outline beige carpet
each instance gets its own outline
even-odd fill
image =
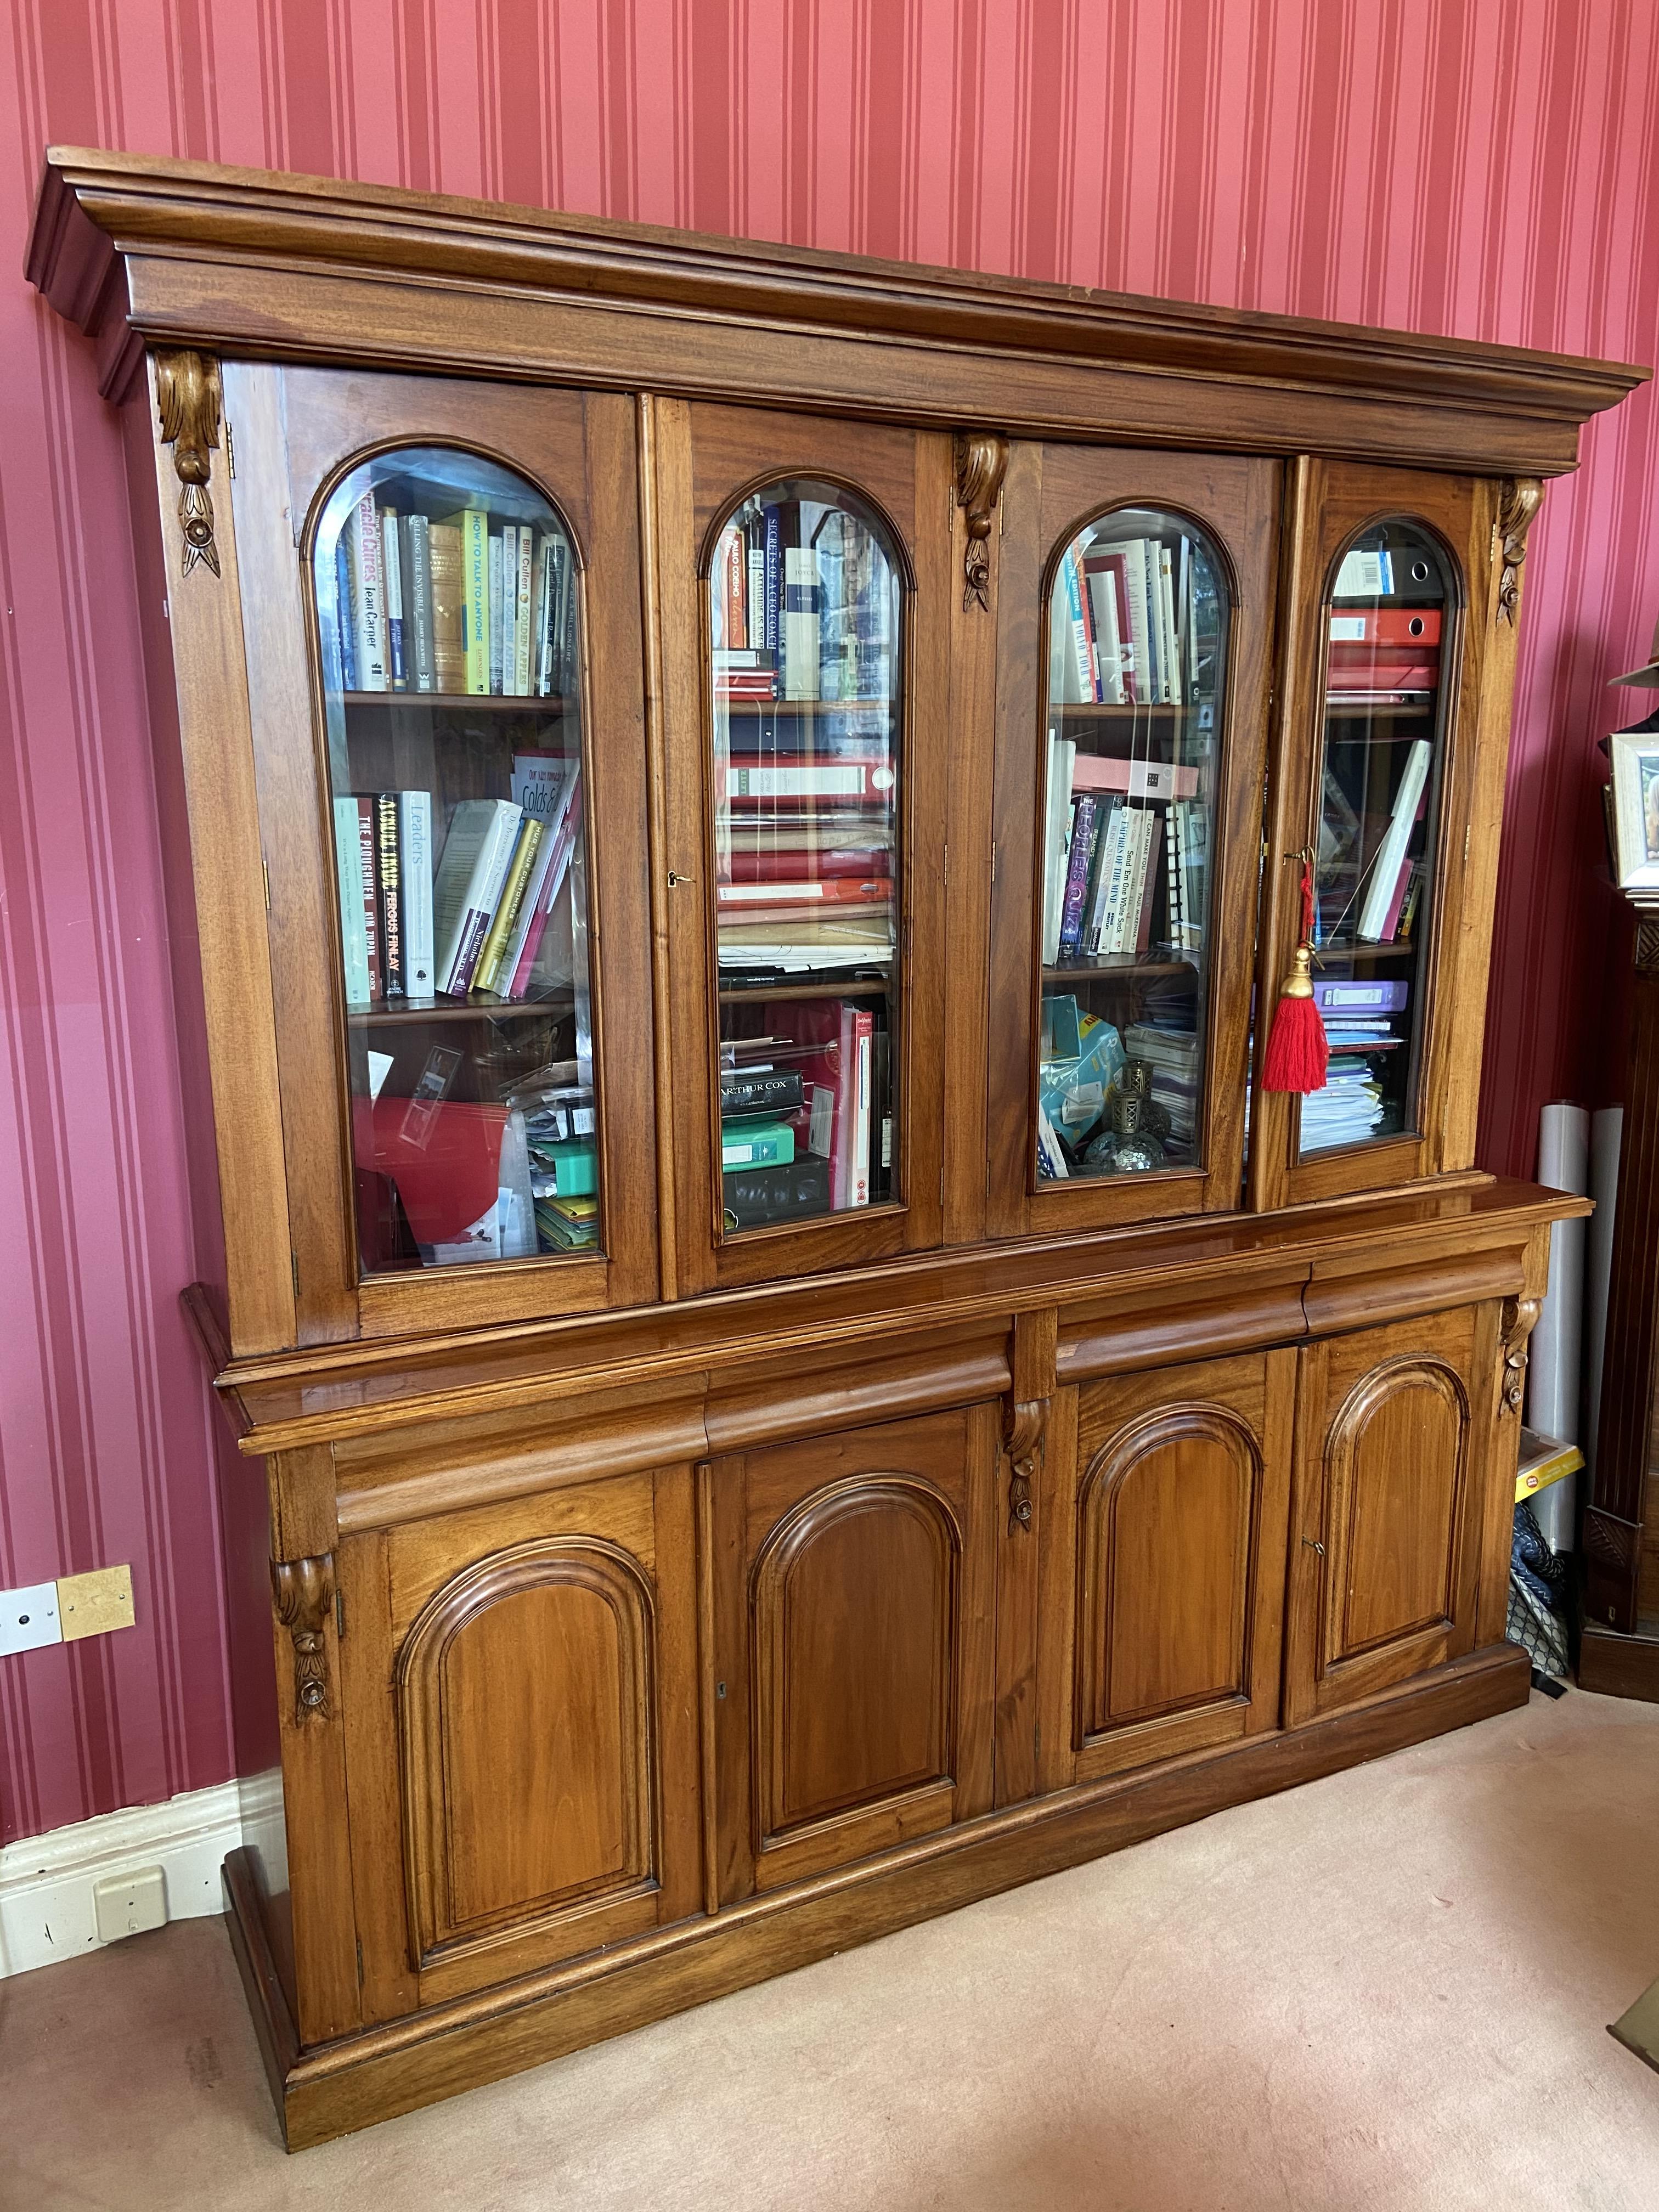
[[[1164,1838],[441,2106],[287,2160],[277,2147],[251,2029],[220,1923],[189,1922],[82,1960],[0,1984],[0,2203],[9,2212],[88,2208],[417,2212],[610,2212],[610,2208],[986,2212],[1249,2212],[1477,2207],[1483,2212],[1651,2212],[1659,2203],[1659,2079],[1606,2032],[1659,1970],[1659,1709],[1573,1694]]]

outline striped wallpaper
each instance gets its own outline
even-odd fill
[[[0,1218],[11,1221],[14,1259],[0,1271],[0,1586],[130,1559],[139,1626],[118,1638],[0,1661],[0,1840],[224,1778],[230,1759],[210,1474],[211,1413],[173,1303],[189,1269],[189,1170],[168,1046],[171,991],[119,449],[85,353],[36,303],[18,275],[41,146],[52,139],[330,173],[1152,293],[1650,361],[1659,356],[1659,16],[1651,0],[15,0],[1,55],[0,547],[6,623],[0,727],[0,942],[9,1075],[0,1133]],[[1580,477],[1552,492],[1533,537],[1481,1126],[1487,1164],[1529,1170],[1540,1102],[1597,1085],[1610,896],[1596,881],[1595,742],[1610,723],[1607,676],[1641,658],[1659,599],[1659,420],[1647,392],[1589,430]]]

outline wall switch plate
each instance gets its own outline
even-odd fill
[[[0,1592],[0,1656],[62,1642],[57,1584],[53,1581]]]
[[[66,1642],[133,1626],[135,1619],[130,1566],[124,1565],[85,1574],[59,1578],[56,1585],[62,1638]]]
[[[161,1866],[153,1866],[100,1881],[94,1887],[94,1922],[99,1942],[107,1943],[166,1925],[167,1917],[165,1873]]]

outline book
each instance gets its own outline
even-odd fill
[[[1384,598],[1392,596],[1394,586],[1391,554],[1387,548],[1372,550],[1352,548],[1344,556],[1339,568],[1333,598]]]
[[[1314,1000],[1322,1014],[1370,1012],[1379,1013],[1398,1012],[1407,1005],[1409,985],[1406,981],[1365,978],[1314,978]]]
[[[502,532],[491,534],[488,539],[489,637],[489,693],[498,696],[511,689],[510,679],[504,684],[503,670],[509,671],[513,655],[512,624],[516,607],[516,588],[509,599],[503,582],[509,561],[516,576],[516,529],[508,525]]]
[[[1114,579],[1127,618],[1127,639],[1121,635],[1121,665],[1128,700],[1136,704],[1152,704],[1156,698],[1144,541],[1134,539],[1109,547],[1099,547],[1085,559],[1085,574],[1110,574]]]
[[[434,650],[429,520],[422,514],[411,514],[400,519],[400,569],[404,601],[404,653],[409,690],[432,693],[437,687]]]
[[[1164,799],[1195,797],[1199,788],[1199,770],[1195,766],[1156,762],[1141,757],[1126,758],[1115,756],[1079,752],[1073,768],[1073,787],[1074,791],[1116,792],[1139,799]]]
[[[428,571],[431,586],[434,687],[438,693],[452,696],[464,694],[468,690],[465,634],[465,582],[461,528],[457,525],[434,523],[428,525]]]
[[[488,696],[491,690],[491,546],[500,544],[489,534],[487,511],[469,506],[448,518],[445,526],[458,532],[459,557],[459,605],[465,678],[457,689],[471,695]],[[436,542],[439,525],[433,528],[434,562],[434,592],[436,586]]]
[[[813,549],[791,546],[783,549],[784,592],[781,645],[782,696],[793,700],[817,700],[819,690],[820,606],[817,555]]]
[[[470,988],[484,993],[500,993],[504,955],[515,933],[526,891],[544,836],[544,823],[521,813],[520,826],[495,910],[471,977]],[[510,968],[506,970],[509,983],[514,971]]]
[[[1082,574],[1076,555],[1069,547],[1060,562],[1060,582],[1069,632],[1071,661],[1066,672],[1066,697],[1077,702],[1093,702],[1099,696],[1090,646],[1089,623],[1085,614]]]
[[[1442,641],[1443,612],[1439,608],[1391,608],[1331,614],[1328,631],[1332,643],[1365,644],[1387,647],[1425,647],[1437,646]]]
[[[790,839],[786,831],[775,838],[769,836],[764,847],[736,845],[726,855],[717,890],[730,885],[757,884],[798,880],[810,874],[823,881],[845,878],[870,879],[891,877],[891,844],[858,843],[843,846],[820,845],[814,840]],[[860,824],[858,835],[867,837],[871,825]]]
[[[717,906],[726,908],[731,918],[753,918],[769,911],[819,911],[854,907],[890,908],[894,883],[889,875],[869,878],[826,875],[814,878],[716,884]]]
[[[1103,564],[1097,567],[1084,562],[1085,585],[1094,617],[1098,678],[1097,696],[1103,703],[1127,704],[1124,675],[1124,627],[1119,603],[1119,571]]]
[[[546,830],[521,908],[518,928],[509,941],[503,963],[503,974],[509,978],[506,994],[515,1000],[526,998],[551,913],[568,874],[581,824],[580,763],[571,762],[555,805],[545,817]]]
[[[1124,949],[1144,954],[1150,947],[1166,818],[1161,811],[1148,810],[1144,813],[1141,836],[1145,854],[1144,865],[1140,872],[1140,902],[1130,939]]]
[[[763,635],[756,641],[775,654],[780,647],[783,584],[783,554],[781,511],[776,505],[767,505],[763,511]]]
[[[386,654],[390,688],[396,692],[410,689],[407,663],[403,571],[399,518],[396,510],[387,506],[380,511],[386,617]]]
[[[373,801],[376,852],[375,887],[381,958],[381,990],[383,996],[404,995],[407,989],[403,942],[398,793],[390,791],[375,794]]]
[[[1432,749],[1427,738],[1418,738],[1410,747],[1396,793],[1389,826],[1370,867],[1368,886],[1356,928],[1356,936],[1368,941],[1381,941],[1398,884],[1401,867],[1425,791]]]
[[[552,533],[543,532],[537,538],[532,580],[532,638],[531,657],[531,689],[535,696],[547,696],[551,690],[550,644],[550,617],[554,568]]]
[[[744,615],[746,641],[752,645],[763,647],[765,623],[765,583],[766,568],[764,550],[751,532],[746,535],[744,556],[746,576]]]
[[[726,1228],[732,1230],[763,1225],[775,1221],[818,1214],[830,1211],[830,1168],[826,1160],[807,1154],[784,1166],[748,1169],[723,1176],[723,1204]]]
[[[1114,800],[1103,827],[1098,834],[1094,884],[1088,920],[1081,935],[1079,950],[1091,956],[1107,954],[1115,949],[1114,940],[1121,898],[1123,875],[1131,831],[1127,805]]]
[[[387,690],[382,538],[372,491],[365,493],[349,517],[344,532],[355,663],[355,689],[366,692]]]
[[[895,772],[885,753],[822,760],[802,755],[782,755],[757,765],[727,760],[716,761],[716,801],[730,805],[753,806],[767,802],[785,805],[830,800],[844,804],[891,799],[896,783]]]
[[[529,526],[522,526],[518,532],[515,586],[516,609],[512,690],[514,696],[528,696],[532,690],[532,623],[534,571],[534,533]]]
[[[371,997],[365,909],[363,903],[359,809],[356,797],[343,793],[333,799],[337,890],[341,928],[344,998],[348,1006],[367,1006]]]
[[[851,1001],[842,1001],[840,1041],[843,1088],[842,1106],[836,1127],[836,1152],[831,1172],[832,1200],[837,1209],[860,1207],[870,1203],[869,1157],[871,1127],[873,1016],[870,1009]]]
[[[433,927],[433,878],[430,793],[408,789],[396,793],[399,877],[399,918],[405,993],[411,1000],[429,999],[434,992]]]
[[[378,831],[374,799],[355,794],[350,801],[356,813],[358,859],[356,885],[362,918],[369,1000],[380,999],[385,990],[378,877]]]
[[[1099,802],[1091,793],[1085,793],[1073,800],[1067,869],[1059,938],[1059,954],[1062,957],[1079,950],[1085,918],[1085,909],[1098,830]]]
[[[437,949],[436,975],[442,991],[461,996],[468,989],[513,858],[523,812],[518,805],[508,800],[467,799],[456,805],[434,885],[434,927]]]
[[[1161,700],[1177,706],[1184,702],[1175,612],[1173,562],[1170,547],[1160,543],[1152,548],[1156,561],[1159,621],[1159,665],[1161,678]]]
[[[723,1170],[790,1164],[795,1157],[795,1132],[788,1121],[757,1118],[736,1120],[721,1127],[721,1163]]]
[[[1044,845],[1042,960],[1046,966],[1057,963],[1067,875],[1067,843],[1071,823],[1072,769],[1078,751],[1075,744],[1050,731],[1048,743]]]
[[[805,1107],[803,1079],[799,1071],[774,1069],[763,1072],[722,1069],[720,1077],[721,1119],[754,1114],[775,1115]]]

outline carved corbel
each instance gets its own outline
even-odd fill
[[[325,1622],[334,1600],[334,1568],[331,1553],[295,1560],[272,1562],[270,1569],[277,1618],[289,1632],[295,1658],[295,1717],[296,1724],[329,1717],[329,1692],[325,1650]]]
[[[967,535],[963,558],[964,611],[975,604],[988,611],[989,559],[988,546],[992,520],[1000,493],[1008,460],[1008,441],[996,433],[957,433],[955,443],[957,501],[965,514]]]
[[[1504,1363],[1503,1400],[1505,1411],[1519,1413],[1522,1402],[1528,1360],[1528,1341],[1541,1311],[1541,1302],[1536,1298],[1519,1299],[1511,1297],[1504,1300],[1500,1320]]]
[[[222,398],[219,366],[216,360],[190,349],[155,355],[157,404],[162,441],[173,448],[173,467],[180,485],[179,516],[185,544],[184,574],[202,561],[218,576],[221,565],[214,539],[215,524],[210,484],[211,452],[219,447]]]
[[[1513,626],[1516,619],[1522,563],[1524,560],[1527,534],[1541,503],[1544,489],[1541,480],[1529,478],[1511,478],[1505,482],[1500,504],[1498,527],[1501,541],[1502,572],[1499,583],[1498,620]]]
[[[1029,1531],[1033,1517],[1032,1489],[1036,1462],[1044,1436],[1049,1401],[1045,1399],[1012,1403],[1005,1412],[1005,1449],[1010,1463],[1009,1497],[1009,1534],[1018,1528]]]

